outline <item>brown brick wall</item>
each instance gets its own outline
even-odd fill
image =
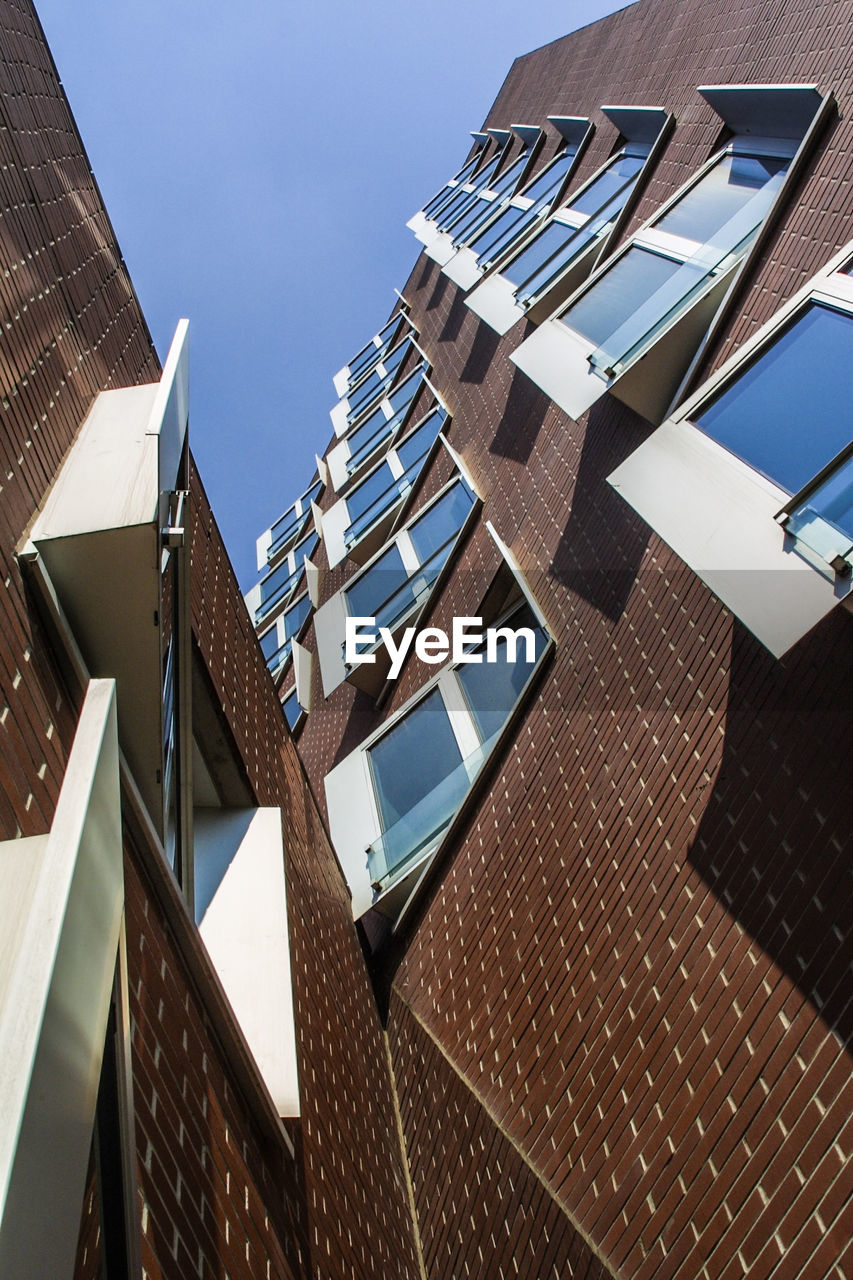
[[[125,861],[129,985],[132,1026],[132,1057],[143,1264],[148,1276],[185,1280],[189,1276],[274,1276],[289,1280],[307,1273],[307,1228],[299,1170],[281,1143],[276,1147],[255,1128],[223,1051],[209,1025],[206,1012],[162,916],[161,909],[132,852]]]
[[[781,661],[774,661],[606,484],[606,477],[648,434],[650,426],[609,397],[576,424],[539,393],[507,359],[525,333],[498,338],[464,307],[456,287],[423,257],[404,288],[438,387],[455,415],[449,436],[481,485],[488,517],[525,567],[557,638],[557,653],[482,799],[395,953],[387,961],[393,986],[389,1032],[424,1245],[436,1274],[476,1236],[489,1256],[484,1190],[495,1176],[490,1146],[475,1150],[442,1116],[451,1080],[460,1115],[484,1108],[532,1176],[614,1273],[624,1277],[841,1277],[849,1267],[850,904],[846,761],[850,752],[850,616],[839,609]],[[601,102],[645,103],[674,109],[678,126],[628,229],[636,227],[708,157],[721,132],[694,85],[730,81],[815,81],[838,98],[839,110],[704,371],[743,341],[851,235],[849,4],[659,3],[640,3],[516,62],[487,119],[490,126],[588,112],[599,126],[576,180],[588,177],[610,152],[616,134],[596,110]],[[327,769],[423,683],[413,663],[379,715],[348,690],[314,707],[299,744],[317,792]],[[475,595],[490,552],[480,526],[429,620],[440,625]],[[523,1229],[508,1209],[501,1227],[522,1242]],[[454,1160],[429,1159],[435,1134]]]
[[[132,846],[127,854],[130,972],[144,1265],[149,1276],[230,1275],[287,1277],[311,1270],[317,1277],[410,1275],[417,1269],[385,1050],[344,888],[285,729],[232,573],[200,488],[196,488],[193,597],[197,638],[258,801],[285,808],[304,1123],[289,1125],[306,1172],[302,1182],[279,1150],[264,1149],[222,1049],[207,1023],[203,1001],[191,982]],[[49,830],[76,721],[76,709],[55,674],[48,647],[32,619],[13,554],[99,389],[155,380],[160,374],[156,355],[31,3],[5,0],[0,5],[0,304],[4,342],[0,351],[0,551],[3,579],[0,654],[0,840]],[[81,1239],[81,1276],[89,1265],[97,1204],[89,1196]]]
[[[302,1108],[301,1132],[313,1275],[318,1278],[416,1276],[418,1271],[412,1222],[383,1036],[352,917],[348,892],[289,736],[227,556],[196,475],[193,479],[192,601],[195,634],[259,804],[280,804],[283,809],[289,920]]]
[[[500,1117],[486,1108],[409,1010],[396,996],[392,996],[390,1022],[396,1076],[427,1274],[437,1280],[465,1277],[471,1280],[492,1280],[513,1276],[534,1277],[538,1280],[611,1280],[612,1273],[595,1254],[501,1128]]]

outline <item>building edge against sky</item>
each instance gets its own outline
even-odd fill
[[[850,151],[845,105],[851,88],[836,6],[820,6],[806,19],[792,4],[731,8],[642,2],[516,60],[485,122],[460,141],[458,173],[442,175],[408,223],[423,251],[389,314],[365,318],[364,343],[333,377],[330,441],[310,479],[312,512],[287,546],[277,538],[292,512],[258,539],[260,583],[247,597],[315,796],[324,810],[382,994],[410,1161],[440,1149],[446,1178],[420,1164],[412,1181],[428,1272],[453,1275],[484,1205],[475,1188],[483,1170],[469,1126],[498,1126],[583,1237],[573,1264],[617,1275],[841,1275],[849,1231],[847,1144],[840,1137],[849,1105],[849,931],[844,915],[851,851],[839,763],[850,728],[835,681],[813,680],[827,661],[849,670],[853,515],[850,500],[851,219],[841,179]],[[373,615],[395,644],[409,627],[449,633],[459,615],[532,624],[542,637],[533,663],[504,658],[481,680],[440,648],[429,666],[412,655],[394,679],[381,644],[365,650],[369,666],[345,660],[346,620]],[[466,1137],[449,1121],[430,1134],[420,1109],[459,1090]],[[796,1147],[820,1115],[822,1132],[807,1176]],[[546,1264],[530,1242],[523,1265],[512,1243],[505,1254],[530,1275]],[[439,432],[427,449],[415,443],[432,420]],[[430,1218],[437,1202],[454,1206],[440,1227]]]
[[[464,167],[411,220],[423,250],[388,319],[366,319],[366,343],[336,375],[331,443],[258,547],[267,575],[245,608],[191,455],[188,332],[182,323],[161,369],[30,1],[2,0],[0,12],[4,288],[2,748],[0,835],[4,860],[0,1256],[3,1275],[148,1276],[843,1276],[849,1269],[849,611],[849,277],[847,5],[640,3],[515,61]],[[474,616],[530,636],[529,648],[498,637],[488,664],[409,659],[394,680],[384,658],[354,666],[340,648],[345,617],[374,614],[392,634]]]

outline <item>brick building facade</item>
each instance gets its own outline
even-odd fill
[[[2,498],[3,624],[0,652],[0,845],[6,887],[0,970],[2,1081],[0,1268],[6,1275],[299,1277],[842,1277],[850,1271],[849,824],[850,620],[843,544],[822,567],[807,556],[793,498],[777,539],[799,539],[795,594],[813,570],[836,596],[778,657],[735,586],[689,566],[656,493],[640,494],[630,459],[678,430],[678,413],[777,316],[850,241],[848,5],[646,0],[515,61],[475,144],[476,164],[443,199],[492,165],[495,211],[557,160],[572,234],[586,227],[570,201],[615,159],[634,169],[615,215],[598,207],[594,260],[503,333],[466,302],[458,249],[433,235],[441,216],[414,220],[428,251],[418,258],[387,338],[343,372],[325,474],[262,546],[269,588],[251,601],[263,638],[260,650],[186,441],[181,339],[161,368],[30,0],[0,4],[3,304]],[[627,356],[592,407],[571,416],[511,358],[625,251],[652,244],[657,212],[722,149],[756,199],[777,181],[778,195],[737,243],[709,236],[692,257],[682,232],[664,245],[678,268],[702,267],[701,323],[642,348],[642,360],[672,351],[689,366],[664,411],[637,412]],[[405,588],[411,619],[448,630],[459,615],[523,622],[537,637],[529,672],[502,657],[503,683],[477,684],[477,668],[407,660],[397,680],[344,666],[336,628],[394,543],[384,604]],[[117,510],[103,529],[74,503],[80,476],[98,475],[95,444],[124,442],[152,511],[136,524]],[[225,935],[216,910],[250,853],[285,905],[273,952]],[[155,679],[138,698],[117,599],[100,597],[97,564],[128,610],[154,601]],[[284,1039],[272,1050],[257,1034],[257,993]],[[452,770],[421,734],[424,723],[460,756]],[[463,216],[490,222],[474,181]],[[843,297],[844,254],[820,296]],[[270,661],[296,733],[290,734],[263,659]],[[708,84],[752,86],[735,105]],[[147,551],[130,573],[137,529]]]

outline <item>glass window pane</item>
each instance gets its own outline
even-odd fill
[[[519,286],[533,276],[548,260],[568,243],[575,234],[575,229],[558,222],[552,222],[541,231],[527,248],[504,267],[501,273],[513,283]]]
[[[311,606],[309,597],[305,595],[286,611],[284,615],[284,624],[285,640],[289,639],[298,633],[308,614]]]
[[[435,411],[423,423],[407,436],[397,449],[397,455],[405,470],[409,469],[412,465],[425,455],[436,438],[444,421],[444,414],[440,411]]]
[[[392,482],[392,478],[388,464],[384,463],[368,476],[346,496],[347,510],[351,524],[355,522],[380,496],[383,492]]]
[[[379,439],[387,427],[387,420],[382,409],[378,408],[367,417],[348,437],[349,448],[351,457]]]
[[[348,416],[353,420],[358,414],[382,389],[386,385],[387,379],[374,370],[348,395]]]
[[[440,694],[435,689],[368,751],[383,828],[387,829],[422,801],[461,763],[462,757]]]
[[[278,650],[279,644],[277,627],[274,627],[260,638],[260,643],[263,655],[268,662]]]
[[[575,155],[575,149],[562,153],[537,177],[524,188],[523,193],[526,198],[537,200],[548,197],[554,194],[566,175]]]
[[[423,378],[423,366],[421,365],[406,378],[390,395],[388,399],[395,414],[410,403],[420,386]]]
[[[495,248],[518,230],[521,223],[529,220],[531,216],[530,212],[510,206],[499,215],[492,224],[471,241],[470,248],[480,256],[488,256]]]
[[[792,494],[798,491],[848,445],[853,435],[853,316],[814,304],[695,421],[698,427]]]
[[[575,303],[561,319],[567,326],[584,335],[597,345],[602,345],[615,330],[666,281],[678,271],[682,264],[637,247],[632,247]]]
[[[657,229],[705,243],[776,175],[786,171],[789,161],[781,158],[740,155],[726,155],[655,225]]]
[[[297,695],[295,690],[285,698],[282,704],[285,717],[290,728],[293,730],[302,714],[302,709],[298,701]]]
[[[345,591],[348,614],[354,617],[376,617],[379,607],[396,591],[409,580],[398,548],[394,545],[376,561],[374,565]],[[383,621],[376,625],[386,625]]]
[[[499,640],[497,648],[498,662],[460,665],[456,670],[482,741],[490,740],[504,725],[545,647],[547,638],[529,606],[525,606],[509,618],[504,626],[512,630],[527,628],[533,632],[535,641],[535,660],[527,663],[525,638],[520,637],[514,652],[506,640]]]
[[[573,198],[568,199],[565,206],[575,212],[589,216],[596,212],[618,191],[630,180],[636,178],[645,162],[645,158],[631,155],[618,157],[608,167],[606,171],[601,174]]]
[[[409,536],[421,565],[425,564],[436,551],[457,534],[473,504],[473,496],[467,486],[461,483],[455,485],[409,528]]]

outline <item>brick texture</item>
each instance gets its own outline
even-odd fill
[[[419,1271],[386,1051],[343,882],[283,722],[228,560],[200,484],[194,480],[193,617],[196,650],[205,662],[226,726],[258,803],[284,807],[303,1117],[290,1125],[298,1162],[260,1136],[159,905],[130,837],[125,848],[134,1081],[143,1257],[146,1276],[158,1277],[410,1276]],[[32,5],[26,0],[3,0],[0,7],[0,301],[3,339],[0,349],[0,550],[3,586],[0,610],[0,840],[49,830],[76,722],[75,702],[62,685],[27,600],[14,553],[99,390],[157,380],[160,370],[147,328]],[[77,1275],[82,1280],[97,1273],[98,1194],[91,1178],[82,1210]]]
[[[649,434],[650,426],[610,396],[575,423],[535,389],[507,358],[526,334],[523,324],[500,340],[470,312],[438,266],[422,256],[404,289],[439,391],[454,414],[449,437],[482,488],[484,510],[525,570],[558,642],[554,658],[479,803],[385,966],[392,991],[388,1029],[428,1274],[551,1274],[530,1260],[531,1222],[563,1221],[608,1273],[622,1277],[842,1277],[849,1265],[850,851],[846,765],[850,750],[850,616],[839,609],[781,660],[775,661],[608,486],[605,477]],[[628,235],[712,153],[721,127],[694,87],[717,82],[812,82],[837,96],[838,109],[700,374],[705,377],[853,234],[849,188],[851,76],[846,37],[853,5],[650,0],[516,60],[485,123],[542,122],[547,114],[589,114],[598,126],[576,180],[589,178],[617,142],[601,102],[661,105],[675,112],[678,125],[624,232]],[[382,709],[348,688],[315,705],[298,743],[320,804],[325,773],[418,689],[425,675],[411,662]],[[476,605],[497,559],[481,522],[468,539],[449,582],[424,621],[440,626]],[[420,504],[449,473],[443,457],[423,482]],[[513,1191],[495,1208],[493,1195],[511,1163]],[[337,570],[323,594],[341,585]]]

